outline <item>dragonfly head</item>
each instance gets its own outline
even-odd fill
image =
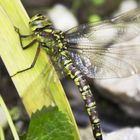
[[[50,26],[52,25],[51,21],[47,18],[40,14],[36,14],[38,15],[33,16],[30,21],[29,24],[30,27],[32,32],[33,32],[37,30],[41,29],[45,27]]]

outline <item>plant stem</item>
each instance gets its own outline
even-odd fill
[[[0,104],[6,115],[7,119],[9,125],[14,138],[14,140],[19,140],[19,136],[18,135],[15,127],[11,117],[7,108],[1,96],[0,97]]]
[[[0,125],[0,140],[5,140],[3,129]]]

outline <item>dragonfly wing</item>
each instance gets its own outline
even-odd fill
[[[138,44],[134,44],[120,43],[122,44],[118,44],[112,45],[106,49],[98,47],[98,49],[96,48],[89,49],[88,47],[85,47],[85,49],[77,50],[77,48],[75,49],[69,50],[70,52],[70,54],[76,66],[87,76],[91,78],[103,79],[110,78],[118,78],[127,77],[134,74],[140,73],[140,46]]]
[[[120,15],[112,19],[111,21],[116,23],[119,22],[117,23],[124,22],[125,23],[138,22],[140,23],[140,8],[136,8],[136,9],[131,10]]]
[[[75,44],[82,44],[82,46],[87,45],[94,45],[92,46],[104,45],[108,46],[108,45],[122,42],[134,39],[136,37],[140,34],[140,23],[125,23],[127,24],[121,23],[111,23],[109,20],[107,23],[107,21],[95,26],[87,25],[83,25],[83,30],[75,32],[76,33],[66,34],[66,38],[65,38],[68,43]]]
[[[133,74],[138,73],[139,73],[140,67],[138,62],[140,62],[140,47],[139,38],[137,42],[133,41],[139,36],[140,36],[140,9],[134,9],[136,10],[132,10],[113,19],[105,21],[99,23],[82,25],[78,27],[76,27],[66,32],[65,37],[66,40],[69,44],[68,50],[70,51],[71,56],[80,70],[88,76],[92,78],[103,78],[122,77],[126,77]]]
[[[83,44],[94,44],[94,45],[98,44],[102,45],[107,44],[105,45],[126,41],[132,39],[139,35],[140,31],[140,9],[134,9],[119,16],[113,19],[100,22],[82,25],[75,27],[71,29],[66,32],[66,41],[70,42],[68,43],[73,43],[73,44],[81,42],[79,43]]]

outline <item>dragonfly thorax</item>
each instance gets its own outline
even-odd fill
[[[66,49],[66,42],[64,40],[64,34],[63,32],[59,30],[55,30],[55,29],[51,27],[47,27],[43,29],[38,30],[40,31],[35,31],[34,35],[35,35],[38,42],[40,42],[41,46],[46,49],[47,49],[49,53],[54,54],[63,50]]]
[[[47,49],[49,53],[57,54],[55,53],[58,52],[59,52],[65,49],[66,49],[66,44],[65,46],[66,42],[64,40],[64,32],[63,32],[59,30],[55,30],[53,26],[51,21],[47,18],[40,14],[33,16],[30,21],[29,24],[31,28],[32,33],[33,31],[34,36],[39,43],[40,41],[40,44],[42,47]]]

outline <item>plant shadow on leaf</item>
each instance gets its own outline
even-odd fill
[[[37,75],[35,79],[27,88],[23,97],[23,101],[24,103],[26,102],[27,104],[27,101],[30,106],[31,104],[31,108],[33,108],[32,103],[30,103],[36,101],[35,105],[38,106],[39,106],[41,107],[37,109],[43,108],[42,107],[42,102],[46,101],[45,102],[45,106],[54,105],[55,105],[55,104],[52,94],[53,91],[51,89],[52,83],[54,82],[53,78],[54,80],[54,69],[50,69],[53,68],[48,64],[46,64],[45,69],[44,67],[42,71],[38,76]],[[46,84],[43,86],[42,85],[42,84]],[[42,87],[45,87],[43,88],[39,88]],[[33,89],[33,93],[32,91]],[[53,82],[50,82],[51,81]]]

